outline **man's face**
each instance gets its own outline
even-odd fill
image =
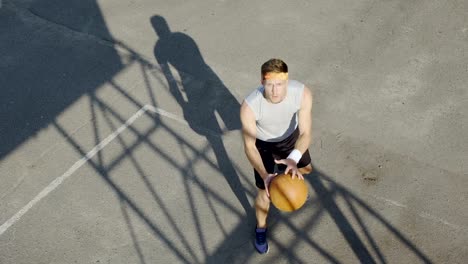
[[[288,81],[286,80],[272,79],[266,79],[268,80],[263,80],[262,83],[264,87],[264,95],[267,100],[271,103],[275,103],[273,104],[279,103],[286,97],[287,91],[287,85]]]

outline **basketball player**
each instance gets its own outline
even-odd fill
[[[288,79],[288,68],[286,63],[279,59],[270,59],[261,66],[261,86],[256,89],[249,95],[245,99],[241,106],[240,115],[242,126],[242,131],[245,153],[254,170],[255,179],[258,192],[255,201],[255,209],[257,224],[255,232],[255,248],[261,254],[267,253],[269,248],[266,238],[267,226],[266,222],[270,204],[268,189],[269,183],[275,175],[274,165],[278,163],[278,170],[290,173],[293,178],[303,179],[303,175],[312,172],[311,160],[308,149],[311,142],[312,112],[312,92],[300,82]]]

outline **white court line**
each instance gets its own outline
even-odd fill
[[[468,229],[464,226],[457,225],[449,222],[439,217],[430,214],[426,212],[417,212],[417,215],[420,217],[431,220],[432,221],[441,223],[450,227],[457,230],[464,229]],[[383,201],[391,205],[402,208],[408,209],[408,206],[402,204],[396,201],[388,199],[383,197],[372,195],[370,195],[370,196]]]
[[[74,164],[63,174],[54,180],[35,197],[19,211],[3,224],[0,227],[0,236],[8,230],[13,225],[36,204],[57,188],[62,182],[68,178],[83,165],[107,145],[147,111],[155,113],[169,118],[182,124],[188,125],[188,122],[178,116],[159,108],[149,105],[145,105],[132,116],[121,126],[103,140],[84,156]],[[441,218],[423,212],[418,214],[421,217],[444,224],[458,230],[462,228],[464,229],[467,227],[453,224],[448,222]],[[402,208],[408,208],[407,206],[392,200],[377,196],[370,195],[373,197],[382,200],[391,205]]]
[[[159,114],[172,119],[180,123],[188,124],[186,121],[175,115],[164,110],[155,107],[151,105],[145,105],[132,116],[121,126],[98,144],[83,157],[73,164],[65,173],[58,177],[47,186],[42,191],[20,210],[8,220],[0,226],[0,236],[8,230],[14,224],[35,205],[53,191],[83,165],[100,151],[120,134],[124,131],[134,122],[146,112],[148,111]]]

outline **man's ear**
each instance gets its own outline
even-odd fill
[[[264,81],[265,81],[262,75],[261,77],[260,81],[261,79],[260,83],[263,85],[264,85]]]

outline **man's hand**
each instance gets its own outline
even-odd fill
[[[303,180],[304,178],[302,174],[299,171],[297,167],[297,165],[295,161],[291,159],[286,159],[276,160],[275,158],[275,163],[278,164],[283,164],[287,166],[286,170],[285,170],[284,174],[288,174],[290,172],[293,179],[296,177]]]
[[[276,176],[277,176],[277,173],[273,173],[275,174],[269,174],[265,177],[263,178],[264,182],[264,184],[267,196],[270,197],[269,192],[269,186],[271,182],[272,179]]]

